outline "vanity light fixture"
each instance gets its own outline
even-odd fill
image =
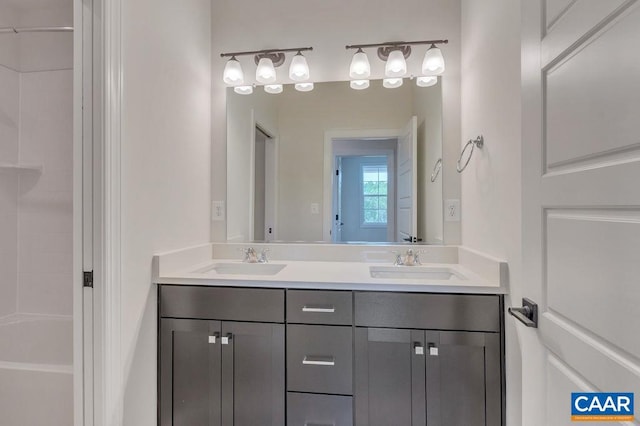
[[[310,82],[303,82],[301,83],[296,83],[294,88],[298,91],[303,92],[308,92],[313,90],[314,88],[314,83]]]
[[[249,95],[253,93],[253,86],[249,85],[242,85],[240,86],[235,86],[234,88],[234,92],[241,95]]]
[[[433,86],[438,83],[437,82],[438,80],[437,76],[422,76],[417,78],[416,82],[417,86],[422,87],[428,87]]]
[[[292,59],[289,70],[289,78],[294,81],[301,82],[307,81],[309,79],[310,73],[308,64],[305,58],[299,50],[298,52]]]
[[[360,48],[359,48],[353,57],[351,62],[350,69],[350,78],[352,79],[361,81],[370,77],[370,65],[369,60],[365,52]]]
[[[383,87],[388,88],[397,88],[403,85],[403,79],[399,77],[395,77],[393,78],[387,78],[383,79]]]
[[[230,60],[226,63],[223,75],[223,80],[226,84],[235,86],[236,85],[242,85],[244,81],[244,76],[241,65],[234,55]]]
[[[350,87],[353,89],[358,90],[362,90],[367,89],[370,85],[370,81],[365,79],[366,80],[351,80],[350,83]]]
[[[422,66],[422,73],[428,76],[439,75],[443,73],[445,69],[445,62],[441,50],[433,44],[427,51],[424,58]]]
[[[401,77],[405,76],[407,72],[407,64],[402,50],[398,49],[390,52],[387,59],[385,67],[385,76],[390,78]]]
[[[273,94],[278,94],[283,92],[283,85],[281,84],[269,84],[264,86],[264,90],[266,93]]]
[[[428,87],[437,83],[437,79],[429,78],[443,73],[445,69],[444,57],[437,45],[447,44],[448,40],[405,41],[354,45],[347,45],[345,49],[357,49],[351,61],[349,76],[352,80],[350,84],[353,89],[359,90],[367,88],[362,84],[353,81],[361,81],[370,77],[370,68],[367,56],[363,49],[370,48],[377,48],[378,57],[385,62],[385,77],[382,84],[386,88],[396,88],[401,86],[403,82],[402,78],[406,76],[408,69],[406,60],[410,57],[413,45],[431,45],[425,55],[421,69],[422,75],[417,77],[416,84],[421,87]]]
[[[285,53],[290,52],[298,52],[293,58],[289,70],[289,76],[291,80],[298,82],[306,82],[309,78],[309,67],[306,59],[302,54],[302,52],[314,50],[312,47],[299,47],[301,48],[279,49],[269,49],[254,51],[250,51],[223,53],[219,56],[230,58],[225,67],[223,75],[223,80],[228,86],[233,86],[236,93],[245,94],[251,94],[253,91],[253,86],[244,85],[244,76],[241,65],[237,58],[240,56],[254,56],[254,61],[257,65],[255,77],[257,82],[263,84],[267,93],[278,93],[282,92],[282,84],[276,84],[278,79],[276,68],[284,64],[285,60]],[[313,84],[310,82],[311,86],[304,86],[304,90],[296,87],[297,90],[308,91],[313,89]]]

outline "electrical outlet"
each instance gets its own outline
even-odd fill
[[[444,217],[445,221],[452,222],[460,222],[460,199],[450,199],[445,201],[444,206]]]
[[[311,203],[311,214],[319,214],[319,203]]]
[[[213,201],[212,203],[211,218],[212,221],[224,221],[225,219],[225,202],[223,201]]]

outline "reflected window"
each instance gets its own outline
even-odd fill
[[[363,225],[375,225],[386,226],[387,222],[388,183],[388,174],[386,165],[362,165],[362,221]]]

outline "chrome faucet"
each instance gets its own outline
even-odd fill
[[[264,248],[259,255],[253,247],[248,247],[250,248],[242,249],[244,256],[243,262],[248,263],[268,263],[267,253],[269,250]]]
[[[412,266],[421,265],[420,258],[419,260],[419,255],[422,251],[415,251],[412,249],[408,249],[404,254],[397,252],[393,252],[396,256],[394,264],[396,266]]]

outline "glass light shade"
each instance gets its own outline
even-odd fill
[[[295,88],[297,91],[304,92],[308,92],[313,90],[314,88],[314,83],[310,82],[306,82],[304,83],[297,83],[295,84]]]
[[[266,84],[270,84],[276,82],[276,72],[273,63],[271,59],[266,57],[262,57],[259,61],[256,71],[256,80],[261,83]]]
[[[240,64],[235,57],[232,58],[226,63],[223,75],[223,80],[226,84],[231,85],[241,85],[244,81],[244,77],[242,69]]]
[[[407,65],[404,56],[403,52],[400,50],[395,50],[390,53],[386,62],[385,69],[385,73],[386,77],[403,77],[407,72]]]
[[[438,75],[442,74],[445,70],[445,62],[442,53],[440,49],[434,46],[428,49],[425,55],[422,66],[422,73],[425,75]]]
[[[249,85],[246,85],[242,86],[235,86],[234,88],[234,92],[238,94],[245,95],[249,95],[253,93],[253,86]]]
[[[360,50],[354,54],[351,62],[350,69],[350,78],[357,80],[361,80],[366,79],[370,76],[370,64],[367,56],[364,52]]]
[[[264,91],[270,94],[278,94],[283,92],[283,85],[279,84],[274,84],[272,85],[265,85],[264,87]]]
[[[289,76],[291,80],[296,81],[305,81],[309,79],[310,74],[308,64],[305,57],[302,54],[298,53],[292,59],[289,69]]]
[[[438,78],[435,76],[421,76],[423,77],[418,77],[416,81],[417,86],[422,87],[428,87],[433,86],[437,84]]]
[[[350,81],[350,87],[353,89],[358,90],[362,90],[367,89],[370,85],[370,84],[369,80],[354,80]]]
[[[397,88],[403,85],[403,79],[401,78],[386,78],[384,79],[383,80],[383,87],[388,88]]]

